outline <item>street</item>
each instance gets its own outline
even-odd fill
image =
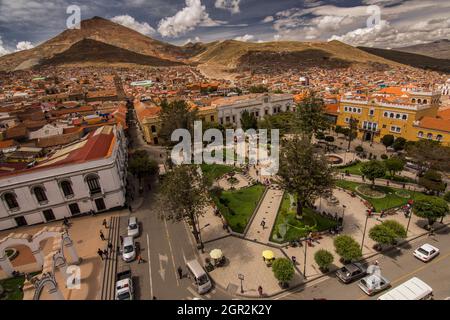
[[[448,227],[436,233],[436,236],[430,237],[425,236],[414,241],[409,245],[388,252],[371,260],[378,260],[381,267],[382,275],[389,279],[393,288],[399,285],[413,277],[418,277],[433,288],[434,295],[434,299],[441,300],[450,297],[450,236],[450,228]],[[357,300],[376,299],[381,295],[387,292],[389,288],[372,297],[367,296],[358,286],[356,282],[346,285],[339,282],[337,278],[333,277],[296,292],[282,294],[276,299],[303,300],[319,299],[340,300]],[[433,260],[427,263],[422,262],[413,256],[413,251],[418,247],[425,243],[429,243],[440,249],[440,254]]]

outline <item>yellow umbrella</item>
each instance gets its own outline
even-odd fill
[[[274,258],[274,253],[270,250],[266,250],[262,252],[262,255],[264,259],[270,260]]]
[[[215,249],[210,252],[210,257],[213,259],[218,259],[222,258],[223,254],[221,250],[219,249]]]

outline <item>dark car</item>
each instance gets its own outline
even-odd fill
[[[352,263],[347,265],[346,265],[338,270],[337,269],[336,275],[342,282],[347,284],[364,277],[366,274],[366,268],[361,265],[363,264],[357,263]]]

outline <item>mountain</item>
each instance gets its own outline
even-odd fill
[[[450,73],[450,59],[441,59],[433,58],[428,56],[394,50],[383,49],[375,48],[361,47],[357,47],[360,49],[374,55],[390,60],[394,61],[411,66],[417,68],[432,70],[446,73]]]
[[[95,17],[94,18],[81,21],[81,29],[70,29],[66,30],[57,36],[30,50],[26,50],[0,57],[0,70],[9,70],[24,69],[39,65],[40,61],[47,60],[67,50],[77,43],[85,39],[90,39],[143,55],[150,56],[155,58],[177,62],[177,64],[186,60],[189,56],[182,48],[150,38],[135,31],[106,19]]]
[[[410,46],[404,47],[394,48],[394,50],[405,52],[418,54],[427,56],[439,59],[450,59],[450,39],[442,39],[429,43],[421,44]]]
[[[143,65],[162,66],[168,66],[181,65],[183,63],[141,54],[114,46],[98,41],[90,39],[84,39],[72,45],[69,49],[55,55],[49,59],[41,60],[40,65],[43,66],[49,65],[53,66],[58,65],[85,64],[123,64],[125,63]]]

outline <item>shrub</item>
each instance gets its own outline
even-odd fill
[[[359,245],[351,236],[345,235],[341,235],[336,237],[334,241],[335,250],[337,254],[341,257],[344,262],[350,262],[357,259],[361,258],[362,254],[361,249]]]
[[[388,156],[385,154],[383,154],[379,157],[382,157],[380,158],[384,160],[388,159]]]
[[[328,270],[331,263],[333,262],[334,258],[332,254],[328,251],[323,249],[321,249],[317,251],[314,256],[315,261],[320,268],[325,271],[327,271]]]
[[[356,146],[355,149],[356,152],[363,152],[364,150],[365,149],[361,146]]]
[[[445,192],[444,199],[448,202],[450,202],[450,192],[449,190],[446,194]]]
[[[293,263],[289,260],[285,258],[277,258],[272,264],[272,269],[275,277],[280,283],[285,284],[290,281],[293,277],[295,272],[294,269]]]

